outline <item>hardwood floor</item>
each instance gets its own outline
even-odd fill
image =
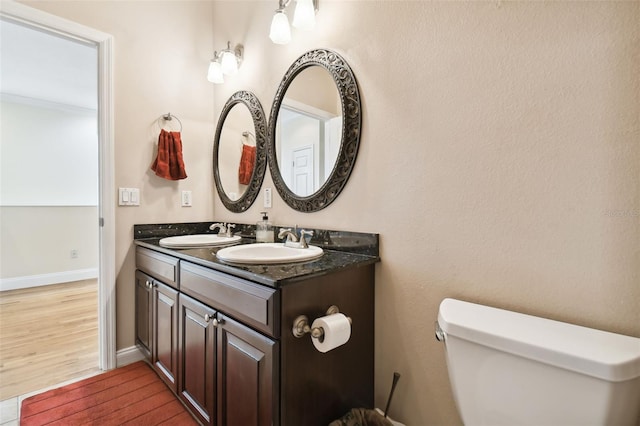
[[[97,280],[86,280],[76,282],[52,285],[28,289],[0,292],[0,401],[44,388],[79,377],[86,376],[98,371],[98,287]]]

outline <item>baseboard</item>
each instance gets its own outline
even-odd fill
[[[84,269],[35,275],[10,278],[4,278],[0,279],[0,291],[4,291],[21,289],[49,285],[91,279],[98,278],[98,268],[90,268],[88,269]]]
[[[135,346],[119,350],[116,353],[116,363],[117,367],[119,367],[133,363],[145,359],[145,357],[141,351]]]

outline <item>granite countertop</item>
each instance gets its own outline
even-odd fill
[[[318,259],[304,262],[283,264],[262,264],[256,265],[227,263],[217,259],[216,252],[226,246],[180,249],[173,249],[160,246],[159,239],[170,236],[211,233],[207,228],[213,222],[185,224],[134,225],[134,242],[137,246],[144,247],[182,259],[193,263],[276,288],[291,283],[347,268],[357,267],[372,264],[380,261],[378,253],[378,234],[359,233],[316,229],[310,244],[322,247],[324,251],[323,256]],[[238,224],[234,230],[244,238],[237,244],[248,244],[255,243],[255,225],[246,225]]]

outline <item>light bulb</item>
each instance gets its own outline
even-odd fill
[[[235,53],[230,50],[223,50],[220,63],[221,65],[222,72],[227,75],[233,75],[237,74],[238,70],[238,62]]]
[[[315,8],[312,0],[297,0],[293,21],[293,26],[299,29],[306,30],[312,30],[315,26]]]
[[[288,44],[291,40],[291,33],[288,19],[286,15],[283,10],[277,10],[273,18],[271,25],[270,32],[269,36],[273,43],[278,44]]]
[[[211,83],[219,84],[224,83],[223,72],[220,64],[216,59],[212,59],[209,66],[207,78]]]

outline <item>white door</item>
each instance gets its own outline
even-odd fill
[[[314,193],[314,169],[313,146],[308,146],[293,150],[293,163],[292,172],[293,192],[299,196],[307,196]]]

